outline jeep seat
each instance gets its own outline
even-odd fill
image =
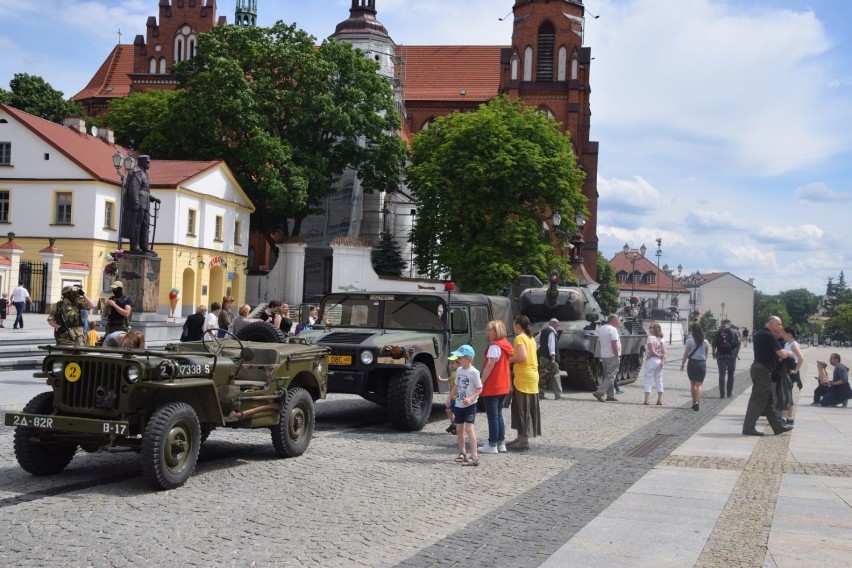
[[[237,378],[233,382],[243,390],[264,388],[268,383],[270,377],[277,367],[279,360],[279,354],[277,350],[268,348],[262,348],[248,347],[243,350],[242,354],[244,361],[241,367]]]

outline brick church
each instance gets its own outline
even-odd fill
[[[486,46],[470,45],[434,46],[397,44],[378,19],[377,0],[352,0],[349,16],[340,22],[330,36],[350,43],[380,64],[380,72],[394,83],[404,138],[425,129],[434,118],[457,111],[472,110],[501,93],[516,98],[549,114],[570,132],[577,161],[586,174],[583,189],[589,214],[581,234],[583,265],[589,275],[595,277],[597,253],[597,185],[598,143],[590,140],[590,48],[583,46],[585,12],[582,0],[515,0],[513,6],[513,31],[508,45]],[[148,17],[145,36],[137,35],[132,44],[118,44],[82,91],[74,97],[91,117],[104,114],[110,100],[152,88],[173,89],[176,84],[171,65],[194,56],[198,36],[218,25],[228,25],[226,16],[217,16],[217,0],[159,0],[159,15]],[[329,240],[338,237],[356,237],[375,242],[382,228],[407,238],[406,227],[410,227],[417,212],[406,198],[405,188],[393,196],[358,194],[360,187],[355,174],[339,182],[345,206],[334,211],[331,202],[325,215],[303,224],[303,238],[309,246],[306,268],[306,292],[322,293],[329,260]],[[236,0],[235,25],[256,25],[258,0]],[[252,239],[249,265],[261,270],[271,264],[263,238]],[[562,242],[554,238],[554,246],[561,250]],[[408,243],[403,243],[403,255],[410,251]],[[358,202],[357,212],[348,205]]]

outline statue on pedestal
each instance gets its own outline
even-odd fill
[[[149,209],[151,202],[159,204],[161,200],[151,196],[147,171],[150,167],[150,156],[142,155],[137,158],[137,164],[128,175],[125,182],[123,200],[122,227],[122,234],[127,236],[130,242],[130,248],[129,253],[138,255],[153,254],[149,247],[150,214]]]

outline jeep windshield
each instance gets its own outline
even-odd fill
[[[392,330],[397,329],[438,331],[445,329],[446,303],[442,298],[435,296],[404,294],[351,294],[329,295],[324,299],[321,307],[320,320],[330,327],[348,327]]]

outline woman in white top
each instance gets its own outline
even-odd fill
[[[706,373],[706,363],[710,350],[710,345],[706,338],[702,328],[698,323],[694,323],[691,329],[691,336],[687,338],[680,368],[682,372],[687,365],[687,373],[690,381],[692,398],[693,402],[692,409],[698,412],[702,394],[702,386]]]
[[[785,342],[784,350],[793,353],[793,359],[796,363],[795,368],[789,371],[786,381],[779,381],[774,384],[776,391],[783,388],[783,392],[776,392],[776,396],[779,403],[778,409],[780,412],[781,421],[789,425],[794,425],[794,420],[789,417],[790,412],[790,408],[793,404],[792,397],[792,385],[796,383],[801,391],[802,385],[799,371],[804,363],[804,356],[797,341],[797,331],[792,327],[785,327],[782,333],[782,336]]]
[[[646,358],[644,366],[644,405],[649,405],[649,400],[652,384],[654,385],[657,393],[656,405],[662,405],[663,384],[662,377],[662,370],[667,355],[667,351],[665,345],[661,340],[663,336],[662,330],[659,323],[652,323],[649,327],[649,332],[645,348],[646,354]]]

